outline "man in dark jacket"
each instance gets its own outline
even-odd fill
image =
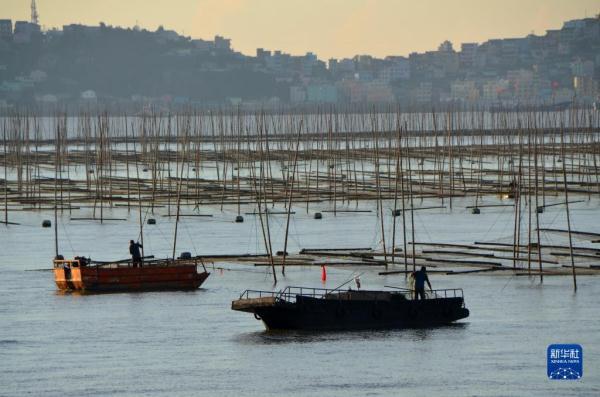
[[[432,288],[426,272],[426,267],[424,266],[418,271],[413,273],[415,286],[414,297],[415,300],[421,299],[424,300],[425,298],[425,281],[428,285],[430,290],[432,290]]]
[[[137,243],[132,240],[130,240],[129,251],[132,256],[133,267],[137,267],[139,264],[140,268],[142,264],[142,258],[140,248],[144,248],[143,247],[140,243]]]

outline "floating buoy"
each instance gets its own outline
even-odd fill
[[[326,281],[327,277],[326,267],[323,264],[321,267],[321,279],[324,283]]]
[[[243,223],[244,221],[244,220],[243,216],[239,215],[237,215],[235,219],[235,222],[238,223]]]
[[[155,225],[156,223],[156,219],[152,218],[149,218],[147,221],[148,224],[151,225]]]
[[[392,215],[393,217],[397,217],[402,215],[402,210],[398,209],[394,210],[392,210]]]
[[[544,207],[542,206],[538,206],[536,210],[538,214],[543,213],[544,213]]]
[[[473,208],[472,210],[472,214],[480,214],[480,209],[478,208]]]
[[[42,227],[47,228],[51,227],[52,224],[50,220],[43,220],[42,225]]]
[[[318,212],[314,214],[314,219],[322,219],[322,213]]]

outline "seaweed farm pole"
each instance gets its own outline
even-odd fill
[[[528,273],[531,274],[531,244],[532,214],[532,210],[531,206],[532,202],[531,197],[531,127],[532,126],[528,125],[527,146],[527,190],[528,222],[528,244],[527,255]]]
[[[41,194],[40,161],[38,156],[39,150],[39,144],[41,140],[40,135],[41,137],[40,129],[38,128],[35,132],[35,155],[36,161],[35,163],[36,169],[37,185],[38,207],[42,208],[41,207]],[[36,184],[36,182],[33,183]]]
[[[200,167],[201,137],[202,126],[198,124],[200,124],[202,119],[202,115],[198,116],[196,115],[193,125],[194,129],[194,135],[195,139],[194,142],[195,148],[194,153],[195,189],[195,209],[199,208],[200,202],[200,185],[199,181]],[[239,181],[238,183],[238,203],[239,201]],[[238,216],[239,214],[239,205],[238,207]]]
[[[382,240],[383,248],[384,259],[387,264],[387,257],[385,237],[385,232],[383,212],[383,205],[381,193],[380,165],[379,150],[379,146],[378,142],[379,138],[379,130],[378,125],[375,114],[373,114],[371,122],[375,148],[375,171],[377,194],[377,205],[378,215],[380,219],[381,223]]]
[[[454,162],[452,149],[453,147],[453,138],[452,134],[453,124],[453,120],[452,113],[448,112],[447,119],[448,146],[448,166],[450,187],[449,206],[450,210],[452,210],[452,197],[454,193]],[[412,210],[412,181],[411,183],[411,212]],[[409,160],[409,167],[410,165],[410,158]],[[413,262],[414,264],[414,257]]]
[[[313,159],[312,146],[312,141],[308,137],[309,128],[307,126],[307,137],[303,143],[303,152],[308,153],[304,157],[304,171],[305,175],[306,195],[306,213],[309,214],[310,189],[310,175],[312,172],[312,163]],[[310,147],[308,146],[310,142]]]
[[[400,146],[399,151],[401,156],[400,157],[401,197],[402,210],[403,242],[403,257],[405,269],[405,278],[408,277],[407,247],[406,234],[406,228],[405,195],[404,174],[403,163],[406,156],[403,152],[402,140],[402,136],[400,134],[399,139],[399,144]],[[404,131],[406,134],[406,127]]]
[[[85,117],[80,123],[83,130],[84,144],[84,159],[85,163],[86,185],[89,192],[91,184],[90,177],[90,170],[89,151],[90,153],[89,144],[89,136],[91,132],[91,119],[89,115],[85,115]],[[37,138],[36,140],[36,152],[37,150]],[[84,115],[80,116],[84,118]]]
[[[536,221],[537,245],[538,256],[538,260],[540,275],[540,283],[543,283],[542,258],[541,243],[539,225],[539,213],[538,208],[539,204],[538,187],[538,131],[537,126],[534,133],[535,134],[534,151],[534,167],[535,189],[535,203],[536,211],[535,209]]]
[[[565,163],[566,159],[565,153],[564,134],[564,126],[561,126],[561,145],[562,157],[563,179],[565,199],[566,212],[567,220],[567,224],[569,243],[569,248],[571,263],[572,270],[574,291],[577,291],[576,273],[575,268],[573,253],[572,239],[572,235],[570,221],[569,205],[568,200],[568,190],[566,172],[566,167]]]
[[[331,191],[331,184],[333,181],[333,209],[334,217],[337,216],[337,194],[336,173],[336,169],[335,148],[332,148],[333,144],[333,118],[334,116],[333,109],[331,109],[328,116],[328,121],[327,123],[328,127],[327,150],[327,176],[329,192]],[[331,175],[332,171],[333,169],[333,176]]]
[[[444,162],[443,149],[439,162],[438,159],[439,150],[438,137],[438,131],[436,114],[434,110],[432,110],[432,118],[434,133],[435,144],[434,155],[433,178],[433,184],[435,188],[435,179],[439,169],[439,191],[438,195],[441,197],[441,201],[442,207],[444,204],[444,199],[443,176],[443,166]]]
[[[8,228],[8,189],[7,168],[8,164],[7,157],[7,151],[6,128],[6,119],[3,124],[3,141],[4,157],[3,166],[4,170],[5,200],[5,224]]]
[[[105,170],[104,172],[106,156],[105,158],[106,151],[106,147],[107,143],[105,137],[109,131],[106,130],[107,120],[103,120],[102,116],[97,116],[100,124],[100,150],[99,154],[100,158],[100,178],[99,182],[100,196],[100,223],[103,224],[104,193],[105,189],[104,185],[105,175]],[[61,180],[61,200],[62,198],[62,178]]]
[[[411,162],[410,151],[410,142],[407,142],[406,147],[406,151],[408,166],[408,174],[409,182],[408,180],[411,218],[411,231],[412,253],[412,258],[413,272],[416,271],[415,254],[415,241],[414,230],[415,232],[414,223],[414,203],[413,199],[412,178]]]
[[[100,189],[99,193],[100,203],[100,223],[103,224],[103,201],[104,187],[103,183],[104,175],[103,177],[104,159],[104,130],[102,120],[99,114],[98,118],[100,137],[99,139],[100,147],[98,155],[99,155],[99,169],[97,175],[98,188]],[[62,181],[61,183],[61,204],[62,202]]]
[[[294,184],[297,166],[298,153],[299,149],[303,120],[300,120],[300,124],[298,128],[298,134],[295,153],[294,156],[292,173],[290,187],[289,202],[288,202],[286,226],[284,244],[282,266],[282,274],[285,275],[285,265],[287,254],[287,246],[288,240],[289,226],[291,211],[293,194]]]
[[[237,152],[236,159],[237,181],[237,215],[240,216],[241,214],[241,205],[240,176],[240,172],[241,164],[240,166],[241,154],[242,131],[242,127],[243,129],[239,106],[238,108],[238,112],[237,119],[238,117],[237,130]]]
[[[395,257],[396,228],[397,209],[398,193],[398,186],[400,171],[400,147],[401,149],[400,140],[400,127],[398,124],[397,129],[397,140],[396,155],[395,153],[396,159],[395,179],[394,194],[394,206],[392,214],[393,229],[392,230],[392,264],[394,263]]]
[[[271,174],[268,173],[270,168],[265,168],[264,164],[265,162],[265,153],[262,142],[262,134],[259,135],[260,153],[261,168],[260,179],[260,184],[262,191],[262,197],[264,201],[265,215],[265,222],[264,222],[266,231],[268,246],[268,252],[271,263],[274,276],[276,275],[274,264],[269,221],[267,195],[267,180]],[[263,123],[261,124],[263,128],[261,131],[265,134],[265,145],[269,145],[267,136],[268,132],[268,128],[264,119],[265,116],[263,112]],[[273,207],[274,205],[274,196],[272,192],[271,198]],[[267,162],[270,162],[267,151]],[[273,187],[271,183],[271,190]]]
[[[263,124],[264,128],[263,131],[265,139],[264,153],[266,154],[266,160],[267,166],[265,171],[266,175],[266,179],[264,182],[265,186],[264,190],[265,194],[265,210],[267,207],[266,183],[270,182],[271,199],[271,203],[272,209],[275,205],[275,196],[273,182],[273,175],[272,170],[270,150],[269,131],[268,125],[265,120]],[[269,236],[269,245],[271,246],[270,230],[268,220],[268,213],[265,216],[267,228],[267,232]],[[261,145],[261,150],[263,150],[262,143]],[[273,251],[270,249],[271,255]],[[263,112],[263,119],[265,116]]]
[[[263,179],[264,169],[263,162],[262,131],[264,119],[261,119],[262,114],[256,115],[258,135],[257,138],[257,148],[259,153],[260,171],[260,176],[259,185],[257,185],[256,178],[256,164],[254,159],[251,167],[253,184],[256,196],[258,211],[265,247],[271,266],[275,285],[277,282],[277,278],[272,253],[270,241],[270,235],[267,237],[265,222],[263,221],[262,212]],[[250,134],[247,130],[248,140],[248,151],[250,151]],[[268,222],[266,200],[265,201],[265,216],[267,217],[266,222]]]
[[[519,125],[518,141],[519,147],[518,151],[519,155],[518,174],[516,178],[513,175],[514,187],[513,186],[515,204],[514,213],[513,245],[513,268],[516,268],[518,262],[520,262],[519,255],[520,251],[519,247],[520,245],[520,241],[521,205],[521,190],[522,144],[522,135],[521,126]]]
[[[126,115],[125,117],[125,149],[126,153],[125,157],[126,161],[126,168],[127,190],[127,202],[128,214],[130,211],[130,186],[129,163],[129,154],[128,135],[129,137],[128,130],[128,121]],[[133,130],[133,125],[132,127],[132,132]]]

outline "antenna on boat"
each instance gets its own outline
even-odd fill
[[[172,257],[174,261],[176,254],[176,246],[177,240],[178,224],[180,216],[181,190],[182,179],[183,177],[184,166],[183,162],[186,154],[185,151],[185,142],[187,142],[187,129],[185,129],[184,138],[182,144],[182,153],[181,170],[178,169],[179,165],[176,161],[176,173],[178,174],[177,189],[177,205],[176,214],[174,236]],[[177,146],[176,149],[177,152]]]
[[[342,284],[334,289],[330,291],[333,292],[337,290],[346,285],[354,280],[358,277],[362,276],[365,273],[363,272],[357,275],[354,275],[354,272],[350,279],[346,281]]]
[[[57,205],[57,192],[58,176],[59,166],[60,128],[60,120],[56,126],[56,131],[55,154],[55,166],[54,189],[54,228],[55,250],[55,259],[57,259],[59,254],[58,243],[57,215],[58,210]]]

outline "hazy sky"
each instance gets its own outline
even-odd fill
[[[303,54],[308,51],[314,52],[322,59],[333,57],[350,57],[357,54],[386,55],[406,55],[414,51],[421,52],[434,49],[444,40],[449,39],[458,49],[462,42],[481,42],[491,38],[518,37],[532,33],[543,34],[546,29],[559,29],[565,20],[594,16],[600,12],[600,0],[37,0],[41,24],[47,28],[73,23],[96,25],[101,21],[111,25],[128,27],[136,25],[153,30],[160,25],[196,38],[211,39],[216,33],[231,38],[234,49],[253,56],[256,48],[278,49],[295,54]],[[0,18],[30,19],[30,0],[0,0]]]

